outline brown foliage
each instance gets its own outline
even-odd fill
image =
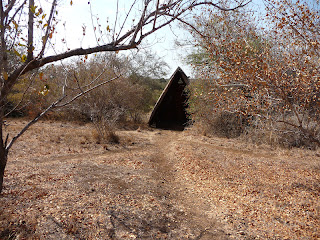
[[[319,56],[317,48],[319,36],[318,26],[319,12],[313,9],[305,2],[298,2],[294,4],[289,1],[268,1],[267,14],[270,18],[262,24],[270,24],[267,29],[260,27],[258,21],[249,17],[245,11],[219,13],[208,10],[196,17],[196,23],[201,30],[201,36],[193,32],[199,52],[191,56],[191,61],[194,65],[199,81],[191,92],[191,112],[201,118],[198,112],[207,115],[224,112],[229,112],[244,116],[254,116],[255,120],[266,122],[273,121],[278,128],[278,132],[285,136],[282,130],[289,128],[293,131],[292,134],[303,135],[309,145],[315,144],[320,145],[320,133],[318,128],[313,126],[320,124],[318,116],[320,112],[319,103],[319,66],[318,62]],[[198,108],[205,102],[210,106],[205,109],[212,108],[206,114]],[[284,123],[285,128],[281,127]]]

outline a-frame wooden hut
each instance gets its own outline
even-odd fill
[[[186,109],[187,104],[186,102],[188,97],[185,91],[185,87],[189,84],[189,79],[185,74],[179,66],[171,77],[167,85],[158,100],[151,114],[148,124],[152,127],[160,128],[164,129],[183,130],[188,122],[188,115]]]

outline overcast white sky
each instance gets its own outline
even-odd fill
[[[59,52],[66,51],[68,47],[71,49],[81,47],[92,47],[97,45],[97,39],[101,36],[98,34],[94,34],[92,23],[97,27],[97,17],[103,31],[105,31],[108,24],[113,29],[117,6],[117,0],[91,0],[89,5],[87,0],[72,0],[72,6],[70,3],[71,0],[65,0],[60,2],[58,9],[58,19],[60,19],[60,27],[54,39],[55,45],[55,50],[59,49]],[[143,43],[143,47],[149,47],[160,57],[169,64],[170,68],[168,75],[170,76],[179,65],[184,70],[187,75],[191,75],[191,69],[183,63],[182,57],[185,53],[186,49],[177,48],[174,43],[179,35],[179,40],[183,39],[186,32],[178,28],[177,25],[173,25],[174,34],[172,30],[168,26],[147,38]],[[118,7],[120,15],[123,19],[130,6],[131,1],[125,0],[120,0]],[[86,26],[86,34],[83,38],[83,26]],[[61,40],[63,38],[66,40],[66,44],[62,44]],[[92,11],[94,17],[91,18],[90,6]],[[65,29],[63,29],[62,25],[65,21]],[[102,44],[104,43],[101,39],[98,44]],[[117,23],[121,22],[119,19]],[[137,2],[142,2],[141,0]]]
[[[92,47],[97,45],[97,39],[100,38],[99,44],[108,43],[105,36],[101,38],[99,34],[94,35],[93,26],[97,27],[97,19],[101,26],[102,31],[105,32],[108,24],[112,30],[113,29],[117,10],[117,0],[72,0],[72,5],[70,4],[71,0],[60,0],[57,10],[58,10],[58,18],[60,22],[58,30],[54,37],[55,47],[56,51],[62,52],[67,50],[67,47],[71,49],[81,47],[85,48]],[[166,27],[148,37],[143,43],[142,47],[149,47],[160,57],[169,64],[170,68],[168,75],[170,76],[179,65],[190,77],[192,74],[192,69],[184,63],[183,58],[190,49],[186,48],[178,47],[175,44],[175,40],[183,40],[190,37],[187,32],[180,29],[176,23],[171,27]],[[118,25],[119,30],[119,25],[125,17],[130,7],[133,0],[119,0],[118,9],[119,14]],[[253,0],[251,7],[261,14],[263,11],[263,7],[262,0]],[[131,25],[131,19],[139,17],[137,16],[131,15],[128,21]],[[83,26],[86,26],[86,34],[83,38]],[[66,44],[62,44],[61,40],[63,38],[66,40]],[[142,4],[144,0],[135,0],[139,3]],[[61,26],[65,21],[65,29]],[[137,9],[133,9],[133,12],[137,13]],[[93,19],[91,13],[93,13]],[[159,0],[163,1],[167,0]]]

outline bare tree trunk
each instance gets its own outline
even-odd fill
[[[1,146],[0,153],[0,193],[2,192],[3,186],[4,173],[7,161],[7,156],[6,151],[3,146]]]
[[[0,125],[1,123],[0,130],[0,194],[2,191],[3,187],[3,183],[4,173],[7,162],[7,158],[8,152],[6,149],[5,144],[3,141],[3,115],[1,110],[0,115],[1,113]]]
[[[6,49],[5,32],[6,30],[4,26],[5,20],[5,16],[3,7],[3,0],[0,4],[0,25],[2,26],[0,29],[0,87],[2,88],[6,80],[4,76],[8,74],[7,69],[8,66]],[[7,160],[7,153],[4,142],[3,141],[3,124],[4,100],[5,96],[4,98],[1,91],[0,96],[0,100],[1,98],[0,105],[0,193],[2,192],[3,186],[4,171],[6,166]]]

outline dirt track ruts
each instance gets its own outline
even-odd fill
[[[44,121],[31,128],[16,144],[10,154],[5,176],[4,190],[0,197],[0,239],[315,239],[319,238],[319,194],[320,164],[319,151],[312,151],[301,149],[275,149],[271,146],[250,144],[240,139],[226,139],[214,137],[205,137],[189,131],[179,132],[154,130],[118,131],[122,144],[114,145],[97,143],[90,125]],[[8,128],[16,132],[25,123],[20,120],[10,120]]]
[[[201,199],[197,199],[183,182],[177,177],[179,173],[175,166],[174,149],[181,132],[166,131],[140,132],[131,131],[131,134],[138,134],[140,139],[130,147],[108,150],[101,153],[88,153],[51,155],[40,157],[32,157],[26,161],[22,158],[17,158],[9,163],[6,180],[6,197],[10,198],[10,192],[18,191],[18,198],[11,203],[16,205],[17,213],[12,214],[12,223],[18,230],[21,222],[25,224],[24,228],[30,228],[26,237],[32,239],[38,237],[42,239],[167,239],[228,239],[228,235],[224,233],[215,220],[205,214],[205,206],[201,203]],[[14,177],[15,172],[22,172],[26,174],[18,179]],[[22,215],[18,215],[19,211],[27,211]],[[21,187],[21,191],[15,189]]]

